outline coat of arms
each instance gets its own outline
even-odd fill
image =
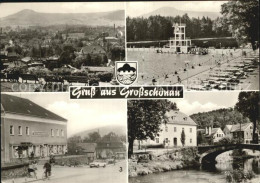
[[[119,83],[123,85],[130,85],[136,81],[137,77],[137,65],[138,65],[136,61],[126,62],[128,61],[117,61],[119,62],[115,62],[115,70],[116,78]]]

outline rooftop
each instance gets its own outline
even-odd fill
[[[15,96],[6,94],[1,94],[1,110],[3,109],[4,112],[7,113],[17,114],[22,115],[35,117],[48,119],[60,121],[67,122],[67,119],[64,118],[40,106],[36,104],[28,99]]]
[[[174,124],[187,125],[191,125],[196,126],[197,124],[187,115],[179,111],[175,110],[172,110],[168,112],[167,111],[166,116],[167,116],[169,121],[168,120],[168,124]]]
[[[231,132],[242,131],[243,131],[251,125],[253,123],[243,123],[245,124],[241,124],[241,128],[240,129],[240,124],[238,124],[232,125]]]

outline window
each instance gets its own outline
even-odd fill
[[[177,132],[177,127],[174,127],[174,132]]]
[[[29,127],[26,127],[26,135],[29,135]]]
[[[159,138],[156,138],[156,143],[159,143]]]
[[[18,126],[18,135],[22,135],[22,127],[20,126]]]
[[[187,119],[187,117],[182,118],[186,121]]]
[[[59,136],[59,130],[57,128],[56,132],[56,136]]]
[[[192,133],[192,128],[190,128],[190,133]]]
[[[165,131],[168,132],[168,128],[169,127],[165,126]]]
[[[64,131],[62,129],[61,131],[61,135],[63,138],[64,134]]]
[[[190,143],[192,143],[192,139],[190,139]]]
[[[54,136],[54,131],[55,130],[51,129],[51,136]]]
[[[168,143],[168,138],[165,138],[165,143]]]
[[[14,126],[12,125],[10,125],[10,135],[14,135]]]

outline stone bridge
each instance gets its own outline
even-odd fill
[[[198,151],[201,156],[200,157],[200,163],[204,164],[205,163],[216,163],[216,157],[222,153],[226,152],[227,151],[238,149],[247,149],[260,151],[260,144],[225,144],[223,145],[216,145],[202,146],[198,146]]]

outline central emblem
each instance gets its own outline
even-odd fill
[[[127,62],[125,61],[119,61],[115,62],[115,70],[116,78],[119,83],[123,85],[130,85],[134,83],[137,79],[137,65],[138,65],[136,61]]]

